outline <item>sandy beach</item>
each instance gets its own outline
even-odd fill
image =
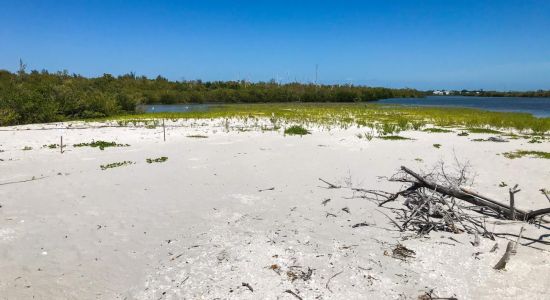
[[[525,157],[510,160],[501,154],[518,149],[548,151],[548,142],[530,144],[526,139],[510,139],[507,143],[475,142],[471,139],[491,137],[487,134],[432,133],[407,130],[399,134],[412,139],[399,141],[357,138],[364,128],[328,129],[311,127],[312,135],[286,137],[281,131],[247,130],[246,124],[234,124],[229,128],[220,119],[168,121],[165,142],[162,127],[119,126],[115,123],[67,123],[39,124],[0,128],[0,299],[405,299],[415,299],[433,290],[433,295],[463,299],[547,299],[550,292],[550,246],[537,243],[519,247],[504,271],[492,269],[502,256],[508,239],[482,239],[479,246],[473,247],[473,235],[435,232],[420,238],[413,232],[399,232],[384,214],[392,213],[371,201],[357,197],[350,189],[326,189],[320,178],[345,187],[357,187],[395,192],[403,185],[386,179],[404,165],[420,172],[428,170],[442,160],[451,167],[456,159],[470,164],[475,172],[474,190],[497,199],[508,199],[508,187],[499,187],[503,182],[509,185],[519,184],[522,191],[516,195],[517,207],[526,210],[545,208],[550,205],[539,189],[550,188],[550,160]],[[486,218],[493,232],[518,233],[522,223]],[[414,257],[403,260],[388,255],[398,243],[414,251]],[[127,146],[100,148],[72,146],[94,140],[112,141]],[[549,233],[544,227],[525,225],[524,236],[536,239]],[[59,143],[61,135],[66,146],[64,152],[43,145]],[[103,170],[100,166],[124,161],[133,163]],[[147,163],[146,159],[168,157],[165,162]],[[391,206],[402,207],[402,201],[395,201]],[[368,226],[352,227],[363,221]],[[490,253],[496,242],[500,246]]]

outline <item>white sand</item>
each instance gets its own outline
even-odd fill
[[[518,206],[529,211],[550,205],[538,190],[550,187],[550,160],[527,158],[509,160],[498,153],[520,149],[550,151],[549,143],[531,144],[523,139],[503,143],[473,142],[469,139],[490,136],[478,134],[462,137],[452,133],[401,132],[415,141],[391,141],[358,139],[354,134],[365,130],[349,129],[317,130],[305,137],[285,136],[280,132],[226,131],[221,121],[200,121],[167,130],[167,142],[162,141],[162,129],[128,128],[54,129],[68,124],[32,125],[0,128],[0,209],[0,299],[225,299],[297,299],[284,291],[290,289],[305,299],[414,299],[432,289],[437,296],[464,299],[547,299],[550,294],[550,253],[521,246],[504,271],[491,269],[503,254],[507,240],[498,238],[499,249],[494,253],[488,253],[496,242],[483,238],[479,247],[471,246],[472,235],[432,232],[429,237],[417,238],[412,232],[398,233],[372,202],[354,198],[349,190],[327,190],[320,187],[319,177],[343,185],[350,182],[357,187],[395,191],[401,186],[378,177],[391,175],[402,165],[425,171],[441,159],[452,164],[455,154],[461,161],[469,161],[478,174],[473,188],[494,198],[507,199],[507,188],[500,188],[498,183],[519,184],[522,191],[516,195]],[[68,145],[95,140],[118,141],[132,146],[108,149],[67,147],[63,155],[56,149],[41,148],[45,144],[57,143],[61,134]],[[415,251],[417,256],[405,262],[386,255],[398,242]],[[313,270],[310,281],[290,280],[286,271],[307,272],[309,267]],[[519,233],[520,224],[495,225],[495,232]],[[99,165],[126,160],[137,162],[132,165],[104,170]],[[529,225],[524,235],[537,238],[549,230]],[[165,163],[146,164],[145,158],[169,157]],[[373,226],[350,228],[354,224],[366,221]],[[208,138],[188,138],[188,134],[206,134]],[[3,184],[33,178],[37,180],[19,183]],[[332,200],[324,206],[320,203],[328,197]],[[442,144],[441,149],[433,148],[434,143]],[[279,272],[269,268],[278,264]],[[325,217],[328,211],[337,217]],[[20,150],[26,146],[33,147],[28,151]],[[341,211],[348,206],[351,214]],[[242,286],[243,281],[255,290]]]

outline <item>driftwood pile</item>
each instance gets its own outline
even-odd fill
[[[475,235],[475,240],[472,244],[479,244],[479,236],[494,239],[494,234],[486,228],[485,220],[490,216],[499,219],[522,221],[533,223],[537,220],[542,220],[543,216],[550,213],[550,208],[528,211],[520,210],[515,207],[515,194],[520,192],[517,185],[509,189],[509,201],[497,201],[466,188],[473,182],[468,165],[461,165],[458,161],[455,170],[450,172],[442,162],[429,173],[421,175],[403,165],[398,172],[388,179],[391,181],[404,183],[403,188],[395,193],[377,190],[371,190],[349,187],[355,192],[360,192],[360,197],[375,201],[381,206],[403,197],[405,208],[386,207],[394,211],[395,219],[385,214],[396,227],[403,231],[415,231],[420,234],[427,234],[433,231],[444,231],[456,233],[464,232]],[[321,179],[331,189],[341,187]]]
[[[378,201],[380,207],[401,197],[405,199],[404,203],[407,209],[393,209],[399,221],[391,220],[401,231],[412,230],[416,231],[420,234],[427,234],[433,230],[457,233],[465,232],[486,237],[493,239],[493,234],[487,230],[484,222],[485,218],[466,212],[472,210],[486,216],[491,216],[498,219],[518,220],[531,222],[546,214],[550,214],[550,208],[531,211],[520,210],[515,207],[515,194],[519,192],[517,185],[509,190],[510,197],[509,201],[510,205],[503,204],[503,202],[494,200],[470,190],[465,187],[469,181],[467,167],[462,167],[452,174],[447,174],[443,165],[429,174],[421,175],[402,165],[399,172],[391,177],[390,181],[406,183],[408,186],[396,193],[389,193],[384,191],[360,189],[354,188],[354,191],[365,193],[363,197]],[[467,202],[469,206],[460,201]]]

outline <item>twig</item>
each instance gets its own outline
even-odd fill
[[[351,226],[353,228],[368,226],[372,225],[370,224],[369,224],[366,222],[360,222],[362,223],[358,223]]]
[[[377,209],[376,210],[386,216],[395,226],[399,228],[400,231],[403,231],[402,227],[395,221],[393,219],[383,212]]]
[[[342,273],[344,272],[342,271],[339,272],[330,277],[326,283],[326,285],[325,285],[328,290],[332,293],[334,292],[330,289],[329,284],[332,279],[337,276],[341,274]]]
[[[251,287],[249,283],[242,282],[242,286],[246,287],[252,292],[254,292],[253,288]]]
[[[288,289],[283,292],[288,293],[294,296],[295,297],[300,300],[302,300],[304,299],[297,294],[291,290],[289,289]]]
[[[17,181],[16,181],[1,183],[0,184],[1,185],[7,185],[11,184],[22,183],[26,182],[39,180],[42,179],[47,178],[47,176],[43,176],[41,177],[36,178],[34,177],[30,179]]]
[[[338,186],[326,181],[321,178],[318,179],[329,186],[326,188],[331,189],[337,189],[342,187],[340,186]]]
[[[271,191],[275,189],[275,187],[270,187],[272,188],[259,189],[258,192]]]

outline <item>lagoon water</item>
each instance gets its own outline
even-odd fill
[[[389,104],[397,104],[409,106],[426,106],[449,107],[453,107],[472,108],[491,111],[508,112],[514,112],[529,113],[537,117],[550,117],[550,98],[537,98],[515,97],[481,97],[459,96],[430,96],[423,98],[395,98],[380,100],[376,103]]]
[[[509,97],[476,97],[454,96],[429,96],[424,98],[397,98],[385,99],[377,101],[374,103],[387,104],[396,104],[410,106],[456,107],[471,108],[491,111],[528,113],[538,117],[550,117],[550,98],[531,98]],[[143,105],[138,108],[146,113],[165,112],[189,112],[206,111],[215,106],[223,106],[223,104],[184,104],[164,105]]]
[[[208,111],[211,106],[214,106],[210,104],[160,104],[156,105],[141,105],[138,107],[138,111],[142,111],[146,113],[175,112],[193,112]]]

